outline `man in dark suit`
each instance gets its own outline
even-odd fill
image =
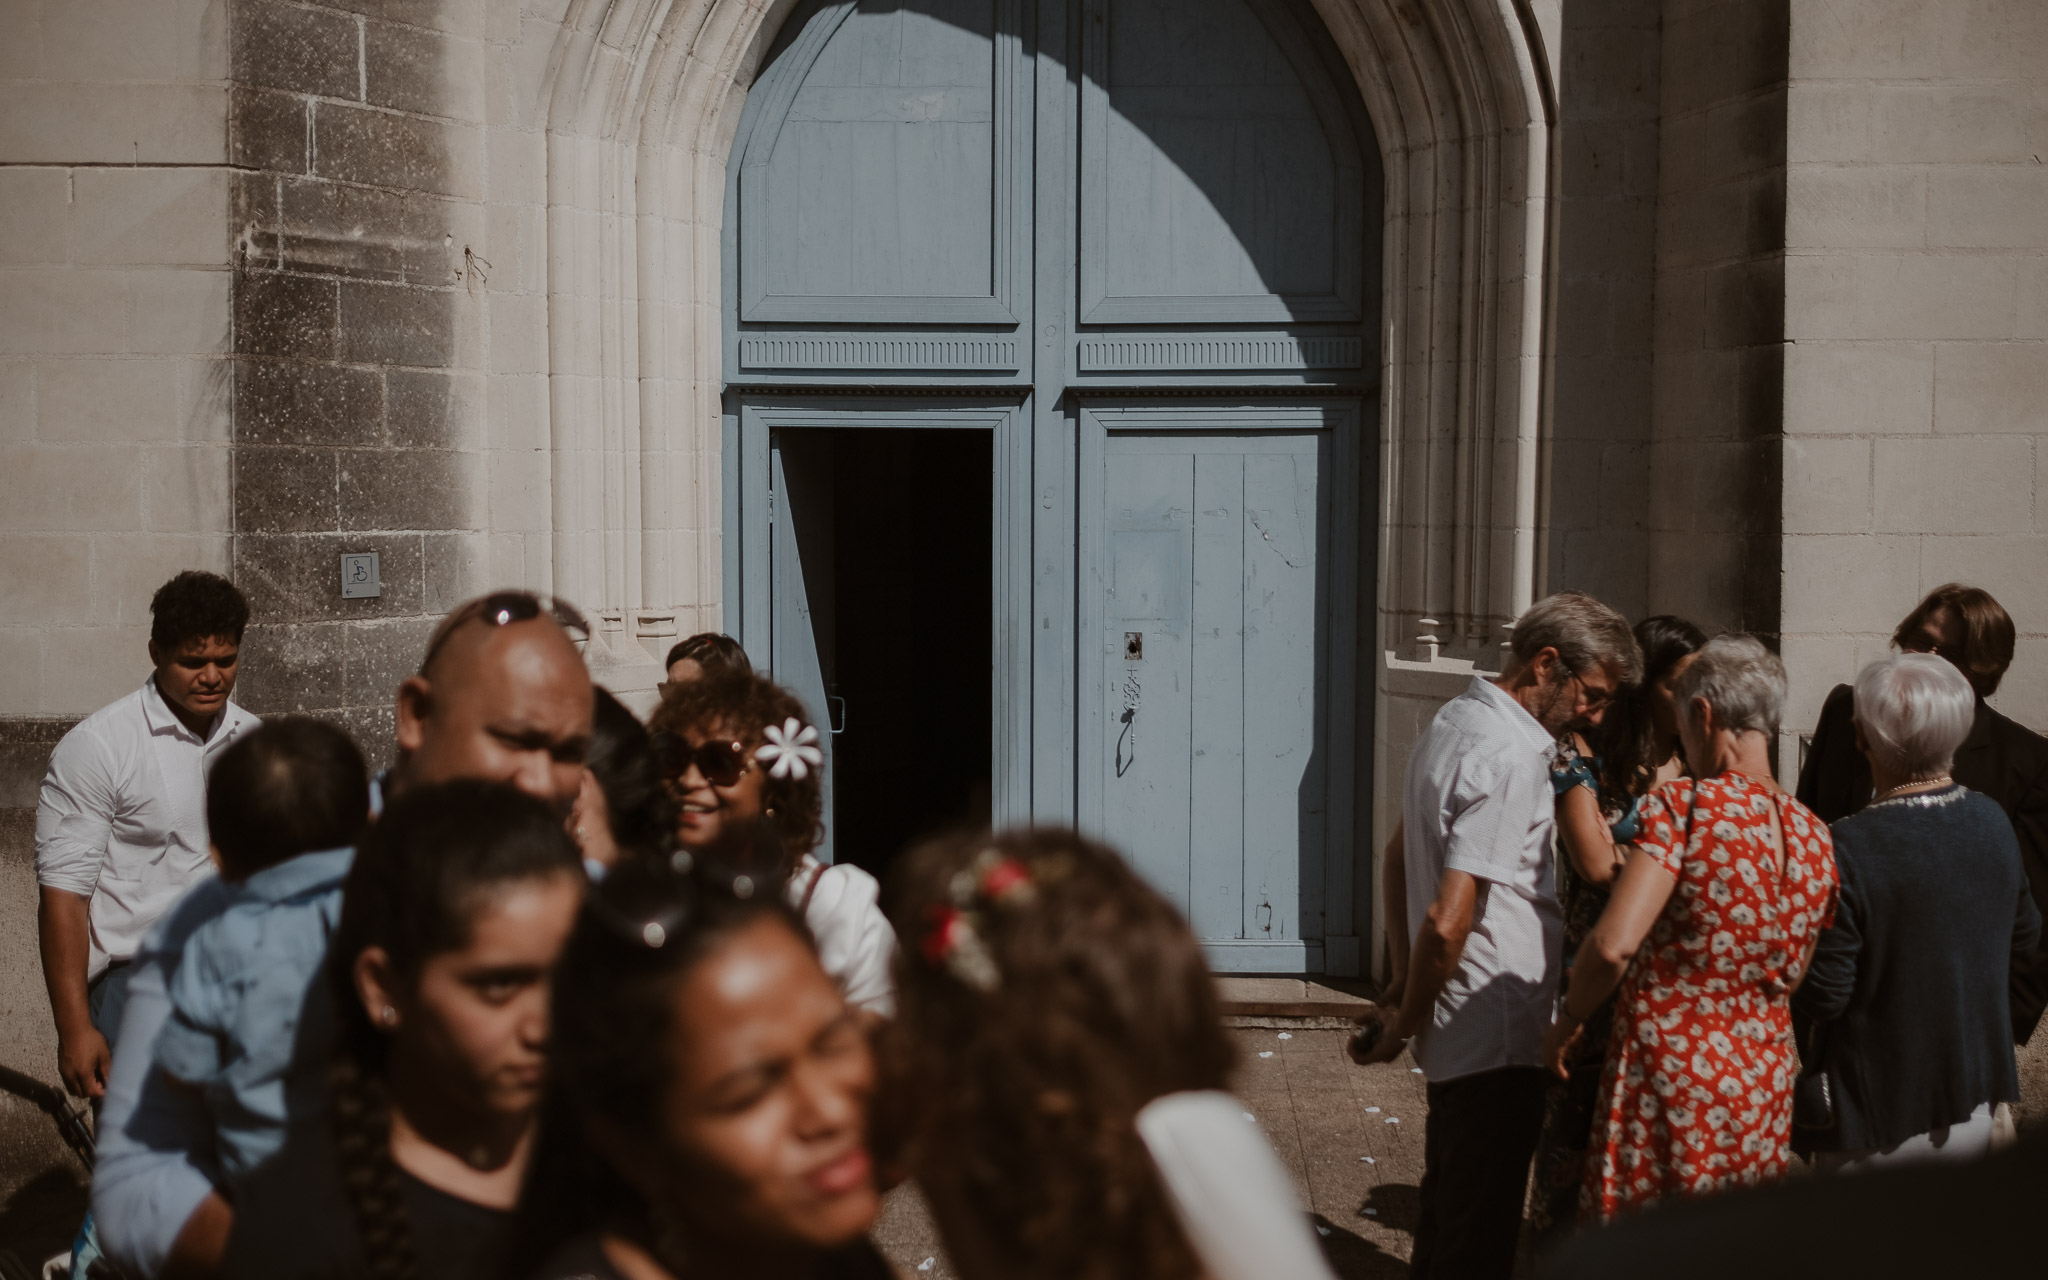
[[[2035,904],[2048,916],[2048,740],[1991,708],[1983,699],[1995,692],[2014,655],[2016,629],[2010,617],[1992,596],[1978,588],[1951,583],[1934,589],[1898,626],[1892,643],[1902,651],[1934,653],[1956,665],[1970,681],[1978,696],[1974,727],[1953,760],[1953,780],[1998,802],[2014,825]],[[1852,687],[1844,683],[1829,693],[1801,770],[1797,792],[1798,799],[1829,823],[1860,810],[1870,800],[1872,784],[1867,762],[1855,746]],[[2030,955],[2013,961],[2010,990],[2015,1043],[2026,1044],[2048,1005],[2048,941]]]

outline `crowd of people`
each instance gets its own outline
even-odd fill
[[[1235,1052],[1198,939],[1117,853],[1069,830],[956,831],[902,853],[887,878],[820,861],[824,757],[810,712],[721,635],[678,643],[646,723],[588,676],[573,607],[519,590],[472,599],[443,618],[396,697],[391,769],[373,774],[347,733],[302,716],[258,721],[231,701],[248,606],[224,578],[188,571],[156,593],[147,682],[74,728],[53,755],[36,828],[43,956],[66,1086],[99,1108],[92,1205],[71,1259],[74,1276],[537,1280],[888,1276],[870,1237],[887,1188],[914,1178],[960,1274],[974,1278],[1328,1276],[1290,1182],[1230,1091]],[[1574,1275],[1629,1257],[1627,1232],[1571,1233],[1665,1202],[1779,1180],[1797,1152],[1833,1170],[1983,1155],[2018,1093],[2013,1053],[2048,1003],[2037,894],[2048,887],[2048,745],[1984,703],[2013,657],[2012,621],[1983,591],[1944,586],[1900,625],[1896,648],[1830,697],[1794,797],[1774,780],[1786,672],[1765,644],[1660,616],[1636,624],[1575,592],[1537,601],[1514,626],[1507,665],[1443,707],[1414,748],[1382,885],[1391,983],[1350,1048],[1361,1064],[1412,1054],[1429,1083],[1415,1275],[1508,1276],[1526,1207],[1540,1249]]]

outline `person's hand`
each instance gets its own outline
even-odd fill
[[[68,1035],[60,1031],[58,1053],[60,1078],[68,1092],[75,1097],[97,1099],[104,1095],[106,1078],[111,1066],[111,1051],[107,1041],[97,1029],[88,1025]]]
[[[1583,1025],[1560,1011],[1546,1033],[1543,1054],[1543,1062],[1559,1079],[1568,1079],[1571,1061],[1583,1034]]]
[[[1357,1020],[1362,1030],[1347,1042],[1347,1053],[1356,1064],[1372,1065],[1391,1061],[1398,1057],[1406,1047],[1407,1039],[1396,1033],[1398,1010],[1376,1005],[1369,1008]],[[1364,1043],[1373,1029],[1378,1032],[1376,1041],[1368,1047]]]

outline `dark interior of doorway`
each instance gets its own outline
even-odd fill
[[[830,551],[820,556],[814,538],[804,550],[805,576],[828,694],[836,700],[831,719],[844,727],[834,738],[834,857],[882,876],[895,855],[917,839],[950,827],[989,821],[993,734],[992,607],[993,458],[990,434],[972,430],[857,429],[784,432],[784,452],[808,454],[803,468],[828,488]]]

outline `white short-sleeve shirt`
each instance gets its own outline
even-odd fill
[[[1441,708],[1416,745],[1407,768],[1404,797],[1408,922],[1413,942],[1447,870],[1466,872],[1480,881],[1474,923],[1459,964],[1412,1047],[1415,1059],[1431,1081],[1449,1080],[1503,1066],[1541,1066],[1541,1045],[1552,1014],[1561,969],[1562,915],[1556,896],[1552,847],[1555,803],[1548,773],[1555,740],[1514,698],[1483,677],[1476,677],[1467,691]]]
[[[820,966],[834,979],[848,1003],[858,1009],[892,1017],[895,991],[891,967],[896,948],[896,936],[879,906],[879,884],[871,874],[850,864],[826,865],[806,854],[788,883],[787,901],[801,912],[817,944]]]

